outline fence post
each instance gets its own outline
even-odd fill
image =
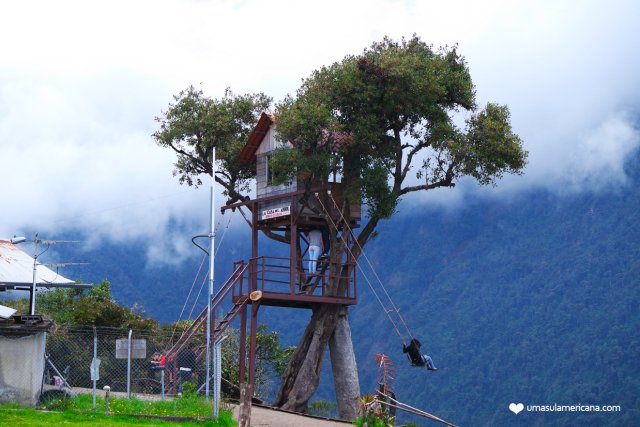
[[[214,380],[213,393],[214,397],[213,408],[213,417],[218,419],[219,413],[220,396],[221,386],[221,348],[222,342],[227,338],[226,334],[216,341],[214,345]]]
[[[96,411],[96,393],[97,379],[95,375],[96,374],[92,374],[93,378],[92,384],[93,382],[92,399],[92,407],[93,411]],[[97,331],[95,325],[93,328],[94,335],[93,356],[92,365],[94,364],[97,358]]]
[[[165,367],[164,367],[160,370],[161,384],[161,398],[163,402],[165,399]]]
[[[131,392],[130,388],[131,378],[131,371],[132,341],[132,331],[130,328],[128,336],[128,347],[127,368],[127,398],[131,399]]]

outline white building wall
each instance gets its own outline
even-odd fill
[[[24,404],[36,404],[39,397],[44,371],[44,357],[46,340],[44,331],[29,336],[19,337],[0,336],[0,402],[12,402]]]

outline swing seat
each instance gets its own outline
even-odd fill
[[[410,362],[412,367],[425,367],[426,365],[426,361],[425,363],[423,359],[421,362],[417,362],[417,363],[413,361],[409,355],[408,353],[407,356],[407,357]]]

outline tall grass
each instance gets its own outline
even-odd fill
[[[185,396],[163,401],[144,401],[139,399],[109,398],[109,414],[113,416],[124,415],[141,415],[159,417],[186,417],[200,419],[211,419],[212,409],[212,403],[199,396],[191,394],[185,394]],[[93,413],[92,396],[82,394],[67,400],[59,399],[48,401],[43,405],[45,409],[58,410],[70,413],[86,414]],[[221,411],[218,420],[213,420],[213,424],[206,423],[212,426],[226,427],[237,426],[229,411]],[[105,400],[102,396],[96,396],[96,413],[105,414],[107,410]]]

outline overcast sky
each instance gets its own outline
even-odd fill
[[[471,69],[480,104],[493,101],[510,105],[514,130],[522,136],[531,159],[524,176],[505,179],[495,194],[511,194],[542,186],[561,192],[594,191],[625,184],[622,162],[639,145],[638,112],[640,89],[640,38],[637,32],[640,3],[632,1],[535,2],[497,1],[274,1],[2,1],[0,68],[0,150],[1,166],[0,238],[35,230],[51,236],[70,231],[118,240],[164,236],[164,244],[182,247],[184,239],[166,232],[169,221],[207,227],[208,189],[182,188],[172,176],[173,153],[156,146],[150,136],[156,129],[155,117],[165,110],[173,95],[192,84],[201,84],[207,95],[220,98],[226,86],[238,93],[262,91],[278,100],[295,90],[310,71],[359,52],[385,35],[398,38],[416,33],[434,46],[458,44]],[[474,188],[462,186],[442,196],[425,194],[422,200],[462,200]]]

